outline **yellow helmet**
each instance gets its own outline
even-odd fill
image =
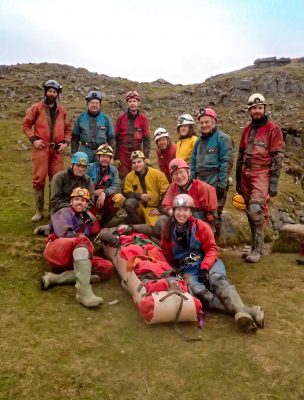
[[[107,144],[103,144],[98,147],[96,155],[107,155],[111,157],[114,157],[114,152],[112,148],[112,147]]]
[[[145,156],[142,151],[138,150],[132,152],[130,157],[131,161],[137,158],[141,158],[145,160]]]
[[[70,196],[71,198],[76,197],[82,197],[88,201],[90,200],[90,194],[88,190],[86,188],[76,187],[72,192]]]
[[[245,211],[246,209],[246,205],[243,196],[238,193],[235,193],[232,198],[232,202],[233,206],[240,210]]]

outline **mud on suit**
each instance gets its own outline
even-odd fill
[[[121,181],[119,177],[118,171],[116,167],[110,164],[106,169],[102,169],[99,162],[95,162],[90,164],[87,170],[87,175],[92,179],[94,186],[95,190],[100,189],[104,190],[105,195],[106,195],[103,207],[99,210],[95,207],[90,210],[95,214],[100,213],[101,217],[100,225],[103,226],[112,219],[123,206],[125,199],[121,192]]]
[[[160,170],[165,174],[167,179],[170,184],[171,182],[171,177],[169,171],[169,164],[172,159],[176,158],[176,144],[175,144],[170,141],[169,142],[168,147],[164,150],[162,150],[158,148],[156,150],[157,157]]]
[[[176,144],[176,158],[180,158],[184,160],[188,165],[196,142],[198,138],[194,134],[194,136],[187,138],[180,139]]]
[[[194,199],[195,209],[193,213],[195,217],[209,223],[212,227],[216,218],[217,204],[217,199],[216,192],[214,187],[204,182],[200,181],[196,179],[190,179],[186,187],[182,188],[175,183],[170,184],[162,203],[164,211],[168,212],[169,209],[172,209],[173,200],[178,194],[185,193],[189,195]]]
[[[66,170],[58,173],[52,178],[50,192],[50,198],[51,212],[54,213],[60,209],[64,207],[70,207],[70,196],[73,190],[77,187],[85,188],[89,191],[90,195],[91,201],[94,202],[95,196],[94,191],[94,187],[93,183],[91,179],[88,175],[79,176],[75,176],[71,167]]]
[[[218,207],[218,213],[217,220],[215,223],[216,233],[219,234],[221,225],[221,215],[226,201],[227,193],[229,186],[229,175],[231,171],[233,163],[233,142],[229,135],[226,134],[218,129],[214,129],[209,135],[202,135],[196,142],[192,154],[190,162],[190,167],[191,177],[204,181],[214,187],[217,193]]]
[[[94,256],[94,247],[87,237],[89,235],[92,222],[87,215],[86,212],[80,213],[75,213],[71,207],[66,207],[61,209],[51,216],[50,232],[52,232],[47,239],[47,244],[44,251],[44,257],[54,273],[61,273],[64,271],[73,270],[73,253],[75,249],[82,247],[87,249],[92,260],[92,274],[101,276],[100,277],[104,280],[110,277],[113,270],[113,266],[111,262],[102,258]]]
[[[126,199],[124,206],[129,218],[131,224],[139,224],[144,223],[150,226],[155,226],[160,217],[159,215],[155,216],[150,214],[151,210],[157,208],[162,214],[162,205],[161,207],[162,200],[168,188],[169,184],[164,173],[151,167],[146,167],[143,175],[140,175],[133,171],[128,174],[125,179],[123,192]],[[143,202],[140,195],[144,193],[150,194],[151,198],[148,202]]]
[[[109,116],[101,111],[96,115],[91,114],[87,111],[80,114],[80,116],[76,119],[73,127],[71,149],[71,153],[73,154],[78,151],[85,152],[88,156],[90,162],[97,161],[96,155],[95,154],[98,147],[103,144],[108,143],[113,149],[115,152],[115,135],[112,122]]]
[[[161,247],[166,258],[169,264],[177,270],[182,276],[195,296],[198,297],[207,310],[211,310],[226,313],[234,316],[239,326],[246,332],[252,331],[256,330],[256,324],[263,328],[263,319],[264,315],[259,307],[249,307],[245,306],[234,286],[228,281],[224,264],[219,258],[219,251],[214,238],[213,232],[208,224],[191,216],[182,231],[173,217],[172,219],[169,239],[167,236],[168,232],[162,231]]]
[[[129,110],[122,114],[117,120],[115,126],[116,149],[115,160],[119,159],[120,163],[119,172],[121,178],[124,178],[131,170],[131,163],[130,156],[133,151],[138,150],[142,150],[146,158],[149,159],[150,147],[150,138],[149,125],[147,117],[139,111],[134,116]]]
[[[55,174],[64,169],[64,154],[58,154],[54,147],[54,144],[59,144],[63,142],[69,143],[71,139],[71,123],[65,108],[57,103],[53,119],[51,117],[49,105],[42,101],[32,105],[26,112],[23,122],[23,131],[32,144],[36,140],[42,139],[47,146],[43,149],[36,149],[33,145],[32,149],[32,163],[33,185],[34,190],[44,190],[47,175],[50,181]]]
[[[263,249],[264,236],[263,235],[263,219],[268,196],[276,196],[278,188],[278,182],[282,165],[284,148],[283,137],[281,130],[276,124],[265,117],[257,123],[252,123],[245,127],[242,133],[239,149],[236,172],[236,178],[237,190],[243,197],[245,201],[247,209],[247,215],[252,234],[252,249],[261,254]]]

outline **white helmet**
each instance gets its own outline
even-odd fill
[[[163,137],[165,137],[169,138],[169,134],[165,128],[159,127],[161,128],[157,128],[154,133],[154,138],[155,142],[159,139]]]
[[[253,93],[249,98],[247,103],[248,109],[257,105],[267,105],[266,101],[263,95],[262,95],[258,93]]]
[[[177,123],[177,127],[184,125],[194,125],[194,121],[193,117],[189,114],[182,114],[178,119]]]

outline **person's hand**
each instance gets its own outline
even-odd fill
[[[150,159],[146,158],[145,161],[146,161],[146,165],[152,167],[152,163]]]
[[[275,197],[277,194],[278,189],[278,185],[276,181],[276,183],[272,182],[270,182],[269,187],[269,196],[271,197]]]
[[[94,190],[96,191],[94,192],[96,197],[97,197],[103,192],[105,191],[102,189],[96,189],[98,190]]]
[[[41,139],[38,139],[34,141],[33,144],[35,148],[41,150],[45,148],[46,148],[46,146],[45,142]]]
[[[67,148],[67,143],[60,143],[60,147],[58,148],[57,153],[62,154],[60,153],[64,153],[66,148]]]
[[[160,213],[158,209],[154,208],[151,209],[149,214],[152,216],[156,216],[160,215]]]
[[[207,270],[205,269],[200,269],[199,271],[198,278],[199,282],[200,282],[206,286],[207,287],[208,287],[209,279],[209,274]]]
[[[146,193],[142,193],[141,196],[141,200],[145,202],[148,202],[151,198],[151,196],[150,195]]]
[[[117,167],[118,168],[120,168],[121,164],[121,161],[118,159],[117,159],[113,161],[113,165]]]
[[[96,205],[98,209],[102,208],[103,207],[106,196],[105,192],[101,192],[96,201]]]

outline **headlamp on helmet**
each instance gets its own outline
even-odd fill
[[[89,191],[85,188],[77,187],[72,192],[70,196],[71,198],[76,197],[81,197],[87,200],[88,202],[90,199],[90,195]]]
[[[144,160],[145,160],[145,156],[143,152],[139,150],[134,151],[132,152],[130,158],[132,162],[135,159],[140,158]]]

